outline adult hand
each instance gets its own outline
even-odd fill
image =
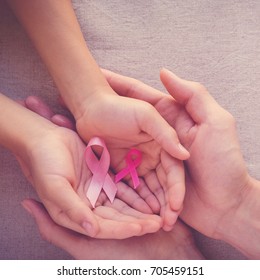
[[[182,222],[177,221],[174,228],[171,232],[159,231],[159,232],[138,237],[134,237],[122,240],[102,240],[90,238],[87,237],[64,228],[54,223],[41,203],[31,200],[25,200],[22,204],[27,211],[34,217],[40,231],[42,238],[59,247],[66,251],[76,259],[88,259],[92,260],[97,259],[110,259],[114,260],[123,259],[191,259],[203,259],[202,255],[196,247],[190,230]]]
[[[108,71],[104,71],[109,83],[118,94],[134,98],[138,98],[146,101],[153,105],[161,114],[176,130],[181,141],[190,153],[190,158],[185,162],[186,174],[186,193],[183,210],[181,214],[182,219],[191,226],[204,234],[214,238],[219,238],[221,233],[226,226],[227,220],[231,221],[248,190],[249,176],[241,152],[237,136],[234,118],[225,110],[210,96],[205,87],[195,82],[186,81],[179,78],[168,70],[161,70],[161,80],[172,97],[150,87],[136,80],[118,75]]]

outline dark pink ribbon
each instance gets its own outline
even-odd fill
[[[117,183],[118,182],[128,174],[130,173],[133,182],[134,188],[135,189],[136,189],[140,183],[136,168],[140,165],[142,159],[142,155],[140,151],[136,149],[131,149],[126,156],[125,160],[127,165],[126,167],[116,174],[115,179],[115,183]]]
[[[117,191],[117,188],[115,184],[108,173],[109,168],[110,164],[110,155],[104,142],[101,138],[97,137],[93,137],[89,142],[86,148],[85,153],[85,159],[88,166],[93,175],[88,189],[86,195],[90,202],[94,208],[99,195],[103,188],[104,191],[108,197],[111,203],[113,202]],[[99,160],[92,149],[92,146],[99,146],[103,148],[102,154],[101,155]]]

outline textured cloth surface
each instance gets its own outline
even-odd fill
[[[74,0],[73,4],[89,47],[100,66],[143,81],[159,89],[163,89],[159,80],[159,71],[161,67],[167,67],[183,78],[199,81],[205,85],[220,104],[232,113],[236,119],[242,149],[250,174],[260,180],[260,110],[260,4],[259,0],[218,0],[170,0],[134,1],[118,0],[108,1]],[[14,157],[7,151],[0,147],[0,211],[1,215],[0,240],[0,259],[64,259],[71,258],[67,254],[42,240],[32,218],[22,209],[20,202],[27,197],[36,197],[34,190],[24,178]],[[0,91],[13,99],[23,98],[29,95],[42,96],[53,108],[57,107],[57,90],[45,67],[22,29],[8,8],[0,1]],[[244,259],[242,255],[226,244],[205,237],[194,231],[195,239],[207,259]]]

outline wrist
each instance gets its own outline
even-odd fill
[[[78,120],[84,115],[92,108],[96,108],[98,110],[99,107],[106,98],[112,95],[116,95],[116,93],[111,89],[109,85],[101,83],[97,84],[99,85],[93,85],[92,88],[85,88],[85,86],[79,87],[73,94],[71,90],[70,93],[65,102],[66,106],[67,106],[74,117],[76,121]]]
[[[37,143],[37,139],[39,139],[48,133],[55,128],[55,125],[50,122],[42,117],[27,109],[10,99],[0,94],[1,113],[0,120],[0,144],[8,149],[17,156],[20,157],[27,154],[31,147]]]
[[[48,66],[57,87],[67,107],[76,119],[81,114],[82,108],[88,103],[88,99],[91,99],[93,95],[99,92],[106,91],[107,87],[111,89],[99,67],[90,53],[86,46],[82,46],[82,47],[74,51],[74,53],[71,49],[70,54],[64,54],[63,56],[68,58],[66,62],[62,63],[58,63],[50,70],[51,66]],[[61,61],[62,57],[58,60]]]
[[[86,97],[97,91],[97,88],[109,85],[108,84],[99,67],[89,50],[74,11],[71,1],[62,1],[62,5],[57,1],[48,0],[40,1],[29,0],[27,1],[19,1],[9,0],[7,1],[27,32],[47,67],[66,105],[76,119],[79,114],[81,104],[85,102]]]
[[[237,208],[230,212],[227,216],[223,218],[222,223],[218,227],[218,231],[217,238],[220,239],[236,248],[249,258],[255,259],[260,257],[260,217],[260,182],[251,177],[249,177],[248,183],[242,195],[241,202]]]

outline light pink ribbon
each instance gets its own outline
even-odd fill
[[[115,179],[115,183],[117,183],[118,182],[128,174],[130,173],[133,182],[134,188],[135,189],[136,189],[140,183],[136,168],[140,165],[142,159],[142,155],[140,151],[136,149],[131,149],[126,156],[125,160],[127,165],[126,167],[116,174]]]
[[[104,142],[101,138],[97,137],[93,137],[89,142],[86,148],[85,153],[85,159],[88,166],[93,175],[88,189],[86,195],[90,202],[94,208],[99,195],[103,188],[104,191],[108,197],[111,203],[113,202],[117,191],[117,188],[115,184],[108,173],[110,162],[110,155]],[[99,146],[103,148],[102,154],[101,155],[99,160],[92,149],[92,146]]]

